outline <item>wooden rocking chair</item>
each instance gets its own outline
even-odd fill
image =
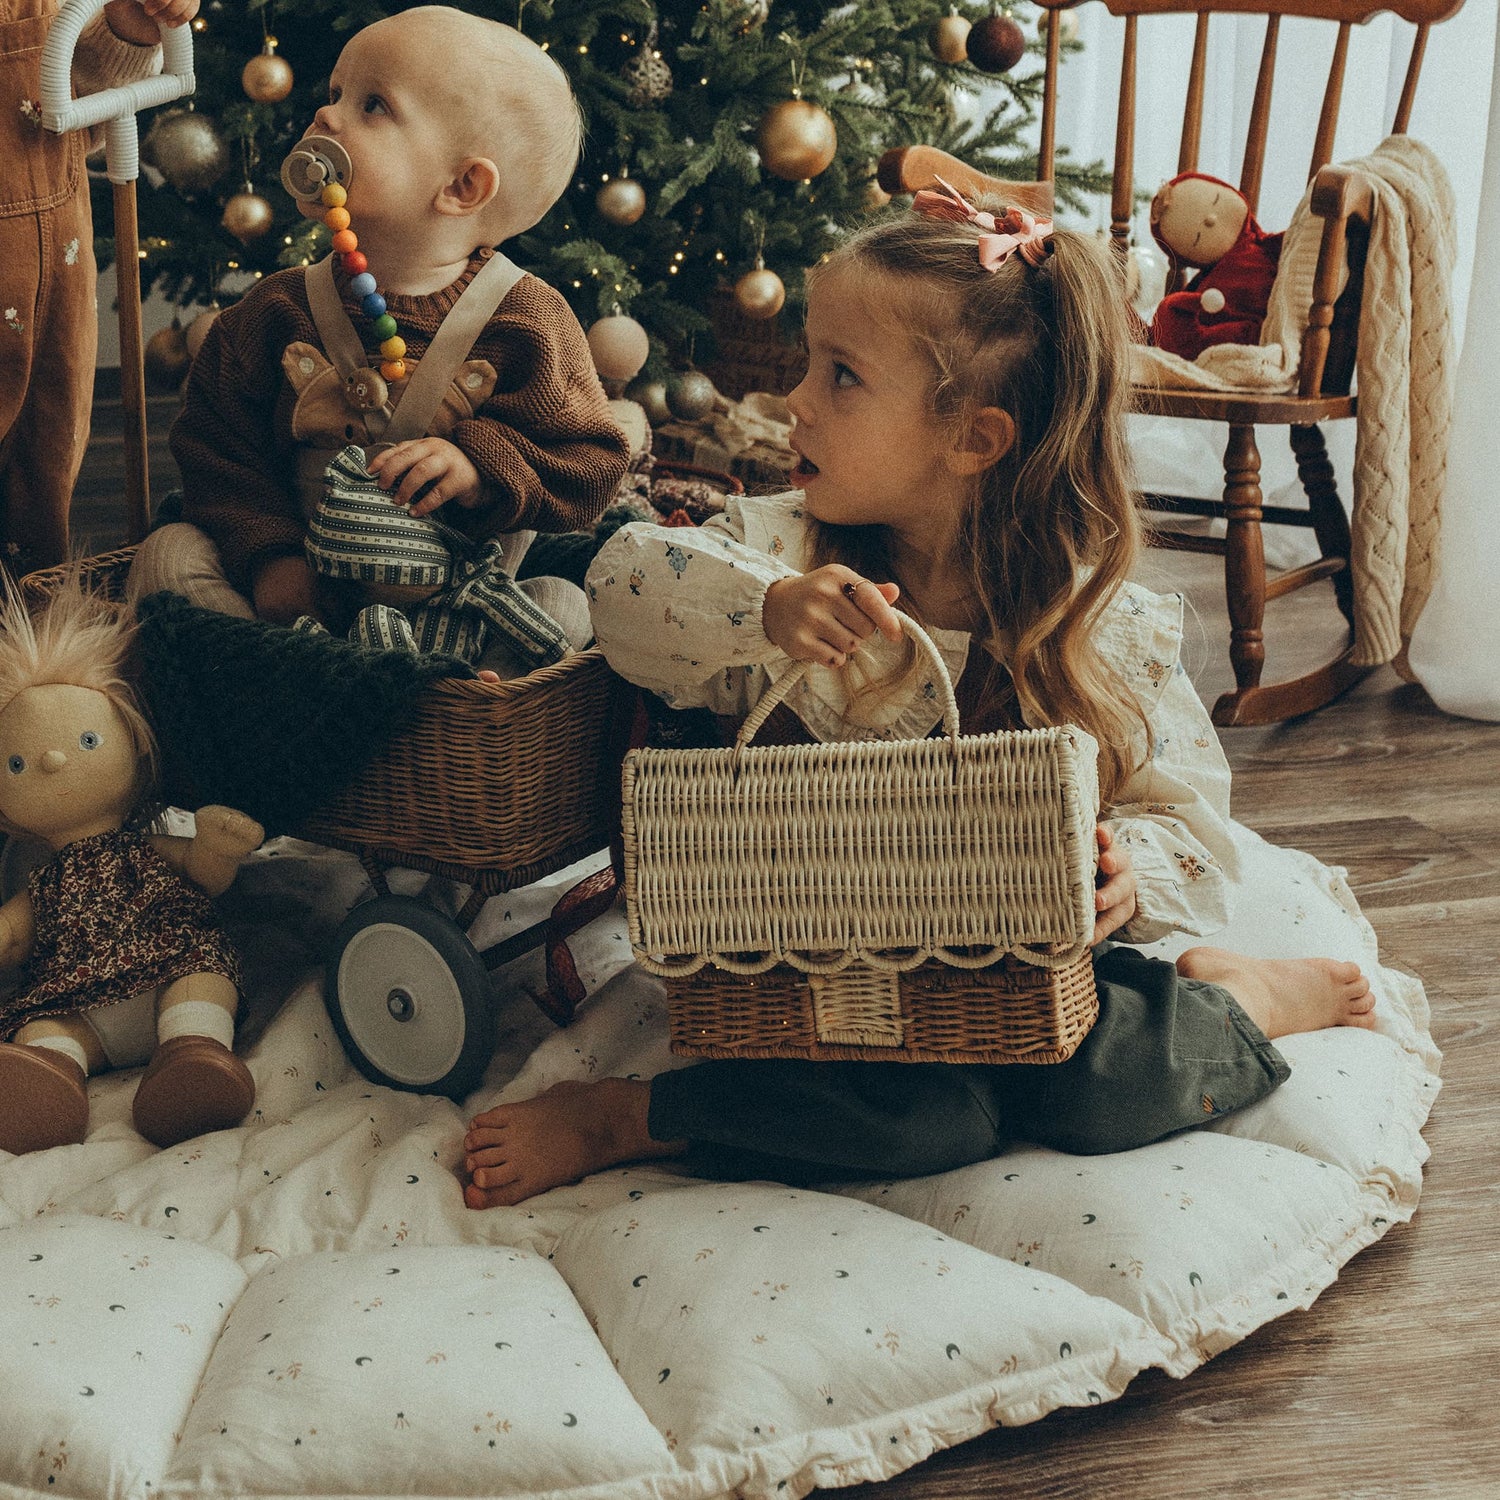
[[[1123,268],[1131,230],[1134,200],[1135,76],[1140,16],[1196,13],[1196,30],[1186,92],[1178,171],[1198,171],[1209,27],[1214,15],[1262,14],[1266,31],[1238,186],[1255,212],[1262,181],[1281,17],[1292,16],[1328,21],[1335,35],[1308,177],[1315,184],[1310,208],[1325,221],[1295,396],[1137,389],[1135,406],[1141,412],[1228,424],[1223,500],[1152,494],[1142,498],[1149,512],[1225,519],[1224,538],[1155,528],[1150,539],[1156,546],[1223,556],[1235,690],[1218,698],[1212,716],[1221,727],[1272,723],[1318,709],[1346,690],[1370,671],[1352,663],[1353,587],[1349,525],[1319,423],[1355,415],[1353,384],[1364,259],[1371,208],[1370,190],[1355,173],[1330,165],[1352,25],[1390,11],[1415,26],[1410,59],[1391,131],[1402,134],[1408,126],[1430,26],[1457,13],[1464,0],[1098,0],[1124,23],[1111,204],[1111,237]],[[1331,580],[1337,606],[1349,624],[1351,641],[1331,662],[1292,680],[1262,686],[1265,653],[1263,624],[1266,602],[1325,579]],[[1038,184],[1012,184],[985,177],[930,147],[897,148],[881,160],[878,179],[887,192],[912,192],[931,185],[935,171],[964,189],[999,191],[1028,206],[1047,207],[1054,173],[1060,28],[1048,27]],[[1309,508],[1266,506],[1261,489],[1257,426],[1286,427]],[[1261,527],[1266,523],[1312,528],[1321,555],[1318,560],[1268,576]],[[1082,0],[1036,0],[1047,10],[1071,9]]]

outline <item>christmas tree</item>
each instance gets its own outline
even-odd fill
[[[928,0],[522,0],[467,0],[460,8],[517,26],[551,53],[568,74],[589,122],[585,152],[570,190],[538,228],[505,247],[514,259],[564,292],[585,327],[618,308],[641,322],[652,336],[652,367],[713,351],[710,311],[733,287],[742,314],[764,319],[800,302],[802,276],[850,225],[886,201],[874,178],[876,160],[891,146],[929,142],[995,175],[1025,180],[1037,175],[1027,130],[1040,106],[1042,42],[1032,4],[995,14],[988,6]],[[300,217],[278,181],[279,165],[324,99],[335,58],[352,31],[407,6],[365,0],[208,0],[194,26],[197,92],[189,110],[177,105],[142,120],[144,162],[139,204],[143,288],[159,287],[177,304],[228,302],[248,278],[326,255],[328,230]],[[1061,154],[1058,199],[1075,207],[1108,184],[1102,167],[1073,164]],[[998,102],[977,118],[967,118],[960,101],[998,82]]]

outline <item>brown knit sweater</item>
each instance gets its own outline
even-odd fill
[[[499,371],[496,389],[472,418],[458,423],[448,437],[476,466],[493,501],[477,511],[444,506],[441,519],[478,539],[526,529],[563,533],[588,527],[608,504],[627,466],[628,442],[612,419],[581,328],[561,294],[532,275],[511,290],[471,351]],[[272,557],[301,554],[305,529],[296,486],[296,448],[290,426],[296,396],[281,370],[282,353],[293,340],[322,346],[307,300],[302,267],[270,275],[215,320],[195,360],[169,441],[183,478],[183,517],[214,539],[230,582],[249,593],[258,570]],[[412,357],[420,360],[437,328],[492,251],[480,249],[454,284],[428,297],[387,294],[388,304]],[[372,347],[370,326],[340,271],[337,282],[356,329]]]

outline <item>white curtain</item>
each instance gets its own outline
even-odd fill
[[[1444,162],[1458,202],[1458,254],[1453,288],[1455,336],[1463,349],[1443,521],[1440,580],[1412,643],[1411,664],[1437,703],[1452,712],[1500,720],[1500,614],[1487,609],[1497,592],[1494,566],[1479,572],[1500,548],[1500,482],[1490,476],[1498,449],[1492,434],[1500,391],[1500,51],[1495,0],[1470,0],[1457,15],[1431,29],[1410,130]],[[1267,161],[1256,217],[1266,230],[1284,229],[1303,191],[1335,33],[1330,24],[1285,17],[1281,24]],[[1192,15],[1142,17],[1138,24],[1135,187],[1148,193],[1175,174],[1194,23]],[[1057,140],[1077,161],[1112,161],[1123,22],[1096,3],[1076,10],[1083,51],[1065,58],[1060,72]],[[1199,170],[1237,182],[1265,30],[1262,15],[1216,17],[1212,25]],[[1388,132],[1400,93],[1411,48],[1412,26],[1387,13],[1353,29],[1333,160],[1364,155]],[[1131,422],[1138,477],[1144,490],[1219,497],[1226,431],[1211,424],[1136,417]],[[1262,443],[1262,486],[1270,504],[1305,505],[1289,451],[1270,441]],[[1267,531],[1267,560],[1274,566],[1290,566],[1317,554],[1310,535],[1287,527]],[[1355,424],[1341,421],[1324,429],[1347,504]],[[1107,230],[1109,203],[1102,199],[1087,222]],[[1136,223],[1136,243],[1151,243],[1143,209]],[[1475,257],[1479,225],[1490,235],[1484,256]],[[982,96],[972,102],[977,113],[995,101]]]
[[[1476,257],[1469,294],[1462,355],[1459,364],[1436,586],[1414,632],[1409,655],[1412,669],[1438,706],[1453,714],[1500,721],[1500,613],[1493,607],[1497,596],[1495,557],[1500,539],[1500,481],[1496,469],[1495,422],[1500,393],[1495,357],[1500,349],[1500,264],[1493,237],[1500,224],[1500,41],[1497,37],[1486,150],[1482,190],[1478,197],[1480,222],[1492,237],[1485,257]]]

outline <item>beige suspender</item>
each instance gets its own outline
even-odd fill
[[[481,268],[445,318],[403,388],[397,387],[399,401],[388,400],[380,411],[366,413],[367,426],[382,443],[391,444],[426,435],[455,376],[500,304],[525,273],[498,251]],[[333,254],[308,268],[305,279],[311,313],[328,357],[343,378],[372,365],[340,299],[333,273]]]

